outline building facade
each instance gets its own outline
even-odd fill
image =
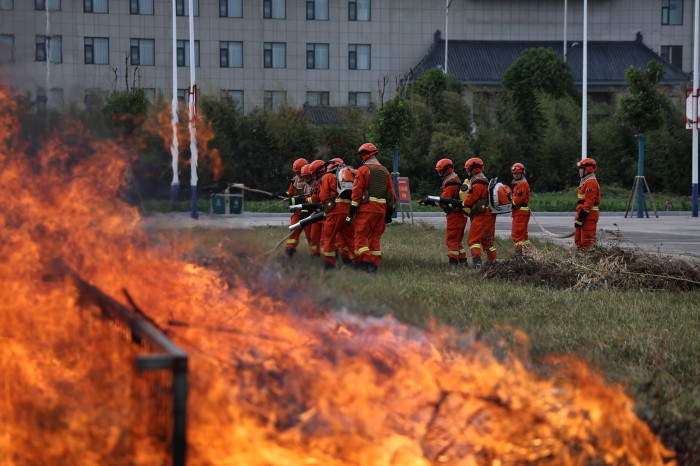
[[[282,103],[319,106],[375,105],[394,96],[397,81],[417,65],[433,46],[436,30],[445,31],[446,6],[443,0],[193,0],[196,78],[200,94],[230,93],[246,112],[259,107],[273,109]],[[190,82],[190,57],[188,20],[189,0],[0,0],[0,78],[38,102],[60,110],[69,104],[85,105],[92,96],[130,87],[143,87],[152,98],[160,91],[168,100],[172,94],[172,69],[176,61],[178,97],[185,100]],[[450,2],[448,34],[442,33],[442,39],[454,40],[513,41],[564,41],[565,4],[568,43],[574,46],[583,36],[583,0],[455,0]],[[693,0],[588,0],[588,35],[590,41],[633,41],[640,32],[646,46],[686,73],[692,69]],[[173,10],[176,18],[176,36],[173,48]]]

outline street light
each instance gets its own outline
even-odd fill
[[[444,73],[447,74],[448,72],[448,29],[449,21],[448,23],[449,10],[452,0],[446,0],[446,4],[445,25],[445,46],[444,69]]]

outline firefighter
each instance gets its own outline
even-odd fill
[[[467,264],[467,259],[466,250],[463,243],[468,216],[465,215],[461,207],[454,207],[451,205],[442,205],[446,215],[446,241],[448,261],[450,265]],[[451,159],[444,158],[438,161],[435,168],[442,181],[440,198],[460,200],[460,189],[462,182],[459,177],[454,171],[454,165]]]
[[[599,208],[601,197],[599,185],[595,175],[598,166],[593,158],[585,158],[577,163],[580,180],[574,225],[575,227],[575,233],[574,238],[576,247],[585,252],[596,244],[596,230],[599,217]]]
[[[308,189],[306,202],[313,203],[320,203],[318,188],[322,177],[325,172],[325,162],[321,159],[312,161],[309,165],[310,180],[307,185]],[[309,240],[310,252],[313,257],[321,257],[321,242],[323,222],[319,221],[310,225],[310,236]]]
[[[302,168],[309,163],[304,158],[300,158],[295,160],[292,166],[294,174],[289,187],[287,191],[282,193],[274,193],[286,197],[292,198],[296,196],[300,196],[304,194],[306,183],[301,174]],[[294,231],[286,241],[285,250],[286,255],[291,258],[295,254],[298,244],[302,229],[299,229]],[[302,217],[301,211],[294,211],[290,221],[290,225],[297,223]],[[306,234],[307,242],[309,239],[308,232],[305,228],[303,231],[307,232]]]
[[[511,236],[514,243],[515,254],[518,255],[528,251],[530,243],[528,237],[528,226],[530,218],[530,210],[529,206],[530,198],[530,189],[529,184],[526,178],[526,171],[525,166],[521,163],[515,163],[511,168],[511,173],[513,177],[512,186],[512,227]]]
[[[346,257],[351,261],[352,256],[349,255],[354,248],[354,232],[352,223],[346,225],[345,220],[350,209],[353,175],[349,167],[344,167],[344,161],[339,158],[333,158],[326,163],[326,172],[321,179],[318,194],[326,215],[323,225],[321,242],[322,258],[325,270],[335,270],[338,250],[342,248],[347,252],[343,257],[344,261]],[[347,180],[343,181],[343,175],[349,175],[349,185]]]
[[[386,225],[391,219],[396,200],[392,178],[387,169],[381,165],[377,158],[378,150],[373,143],[364,143],[358,150],[358,154],[363,164],[357,169],[356,178],[352,192],[351,204],[345,223],[349,223],[354,220],[356,265],[359,269],[369,272],[376,272],[378,267],[382,260],[380,241]]]
[[[489,181],[483,173],[484,163],[480,158],[469,158],[464,165],[471,185],[463,202],[463,206],[471,209],[471,224],[467,240],[471,253],[474,268],[479,269],[482,265],[482,249],[486,250],[488,261],[495,261],[497,257],[496,248],[494,244],[495,226],[496,218],[489,208],[488,195],[489,197],[488,187]]]

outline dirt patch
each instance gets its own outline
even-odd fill
[[[609,288],[629,290],[634,289],[680,291],[700,290],[700,266],[696,263],[675,257],[646,253],[636,250],[624,250],[618,247],[600,247],[586,253],[565,249],[552,245],[542,246],[525,255],[513,257],[488,264],[482,270],[482,277],[487,278],[497,278],[539,286],[549,286],[554,288],[579,290]]]

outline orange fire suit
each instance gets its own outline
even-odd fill
[[[601,199],[600,188],[594,173],[590,173],[582,178],[579,186],[575,222],[575,234],[574,238],[576,247],[584,251],[596,245],[596,231],[599,218],[599,207]]]
[[[356,259],[358,265],[363,263],[376,267],[382,262],[382,254],[380,244],[381,237],[385,230],[385,217],[388,203],[395,206],[395,195],[392,179],[387,169],[381,165],[374,155],[366,160],[364,165],[357,170],[355,183],[352,192],[351,208],[353,205],[357,210],[352,221],[355,223],[355,234],[354,239]]]
[[[530,198],[530,187],[524,175],[520,180],[513,180],[512,185],[512,201],[513,205],[512,212],[512,229],[511,234],[514,244],[516,253],[519,253],[529,248],[528,229],[528,225],[531,213],[529,208]]]
[[[292,232],[286,242],[285,248],[292,251],[296,251],[302,231],[304,231],[307,241],[310,245],[311,226],[307,226],[302,229],[300,228]],[[300,175],[295,175],[286,193],[287,197],[303,195],[305,193],[306,183]],[[308,215],[308,211],[302,216],[302,211],[294,211],[290,220],[290,225],[297,223],[300,220]]]
[[[448,206],[444,207],[446,214],[446,236],[447,256],[451,263],[466,262],[466,249],[464,248],[463,241],[468,218],[463,212],[461,208],[454,208]],[[453,172],[444,177],[442,184],[442,189],[440,197],[460,200],[459,196],[461,181],[456,173]]]
[[[486,250],[488,260],[491,261],[498,258],[494,241],[496,216],[490,210],[488,206],[488,179],[481,173],[472,176],[468,193],[463,202],[464,207],[470,208],[472,217],[471,224],[467,240],[471,253],[473,259],[481,259],[482,249]]]
[[[352,223],[346,225],[345,220],[349,212],[351,200],[338,197],[338,183],[336,173],[326,173],[321,179],[319,185],[319,191],[318,195],[321,202],[325,205],[334,203],[334,207],[326,211],[326,217],[323,223],[321,242],[322,260],[325,265],[333,268],[336,264],[336,254],[340,247],[345,249],[346,257],[350,259],[355,255],[350,251],[354,250],[354,229]]]
[[[320,256],[320,247],[323,224],[322,220],[310,225],[309,243],[310,253],[313,256]],[[308,185],[307,183],[308,188],[306,193],[308,197],[307,202],[319,203],[320,199],[318,193],[318,186],[320,182],[320,179],[314,179]]]

